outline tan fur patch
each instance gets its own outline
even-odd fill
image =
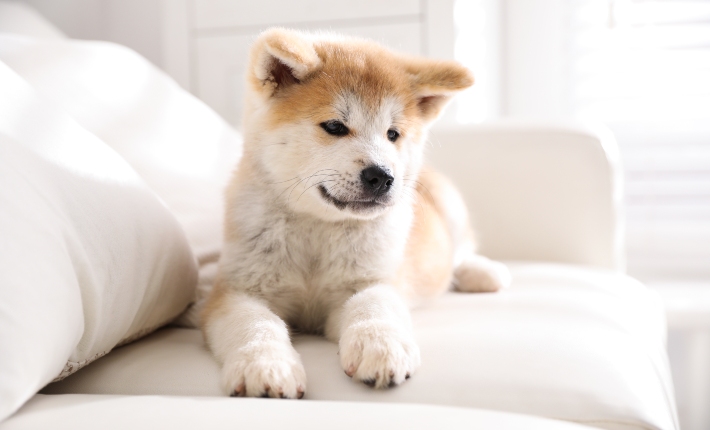
[[[283,80],[282,88],[275,88],[273,74],[256,72],[250,75],[249,82],[257,92],[264,92],[268,96],[273,95],[270,113],[270,126],[275,127],[281,124],[302,121],[310,121],[316,124],[335,118],[347,117],[347,112],[338,112],[333,109],[334,98],[348,94],[356,95],[362,103],[374,110],[388,97],[395,97],[404,107],[398,126],[401,134],[417,134],[422,125],[433,120],[455,92],[472,85],[473,78],[468,70],[455,62],[429,60],[397,54],[369,41],[346,38],[323,41],[315,41],[310,45],[302,40],[302,35],[278,29],[267,33],[260,38],[252,52],[252,63],[263,53],[262,44],[268,44],[271,54],[275,56],[274,61],[265,63],[267,68],[275,61],[282,61],[294,70],[298,82]],[[300,74],[293,68],[294,64],[301,70]],[[312,59],[314,50],[319,60]]]
[[[399,281],[405,283],[407,292],[416,298],[428,298],[436,296],[447,290],[450,286],[453,270],[453,246],[442,205],[438,200],[443,193],[440,192],[442,187],[451,186],[438,173],[430,169],[426,169],[421,174],[416,185],[417,200],[414,204],[414,220],[407,244],[404,262],[400,269]]]

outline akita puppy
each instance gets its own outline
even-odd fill
[[[251,49],[244,120],[244,154],[226,191],[225,238],[216,281],[202,314],[202,327],[208,346],[221,364],[223,384],[231,395],[302,398],[306,389],[306,376],[299,355],[290,343],[289,326],[303,332],[320,333],[339,344],[339,360],[347,376],[377,388],[394,386],[411,377],[420,363],[420,353],[413,335],[408,307],[419,299],[436,296],[453,286],[462,291],[496,291],[510,282],[506,267],[476,254],[465,205],[449,181],[422,165],[427,130],[453,95],[474,83],[469,71],[457,63],[402,56],[369,41],[326,35],[316,35],[275,28],[261,34]]]

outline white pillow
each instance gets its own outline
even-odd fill
[[[66,376],[105,354],[117,345],[148,333],[174,318],[190,303],[196,281],[195,261],[182,230],[174,217],[126,162],[99,139],[81,127],[65,113],[39,97],[31,86],[0,61],[0,420],[10,415],[37,391],[54,379]]]
[[[203,292],[211,286],[222,239],[223,188],[241,153],[242,145],[241,137],[218,115],[202,102],[182,89],[168,76],[139,55],[127,48],[110,43],[57,39],[35,39],[7,34],[0,36],[0,59],[31,84],[40,94],[57,103],[85,128],[103,140],[126,159],[153,190],[163,199],[179,220],[200,263],[200,288]],[[188,325],[194,324],[197,312],[194,308],[182,322]]]

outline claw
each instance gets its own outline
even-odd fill
[[[356,371],[356,369],[354,365],[350,365],[346,371],[345,369],[345,374],[350,377],[352,377]]]
[[[235,389],[230,395],[230,397],[243,397],[245,394],[245,388],[244,384],[239,384]]]
[[[366,379],[361,381],[366,385],[371,386],[369,387],[374,387],[376,384],[376,379]]]

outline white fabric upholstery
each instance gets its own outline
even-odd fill
[[[133,51],[115,44],[62,39],[56,40],[35,39],[11,35],[0,35],[0,58],[25,79],[41,94],[61,106],[80,124],[103,140],[124,157],[154,191],[162,198],[179,220],[200,263],[200,287],[208,287],[211,283],[222,238],[222,189],[241,152],[241,137],[215,113],[200,101],[182,89],[170,78]]]
[[[314,336],[296,336],[294,342],[303,359],[308,377],[306,399],[419,403],[470,407],[514,412],[577,422],[606,429],[676,429],[672,387],[664,347],[664,316],[657,298],[642,285],[632,279],[606,271],[542,264],[512,264],[513,284],[510,289],[494,294],[449,294],[414,312],[415,333],[422,351],[422,367],[412,379],[392,390],[376,391],[350,380],[339,367],[336,345]],[[43,393],[148,394],[207,396],[225,395],[219,385],[219,368],[203,344],[200,332],[186,329],[164,329],[141,341],[121,348],[69,378],[46,387]]]
[[[480,244],[480,252],[494,259],[549,261],[623,269],[621,215],[621,184],[619,179],[618,152],[613,135],[601,127],[593,128],[582,125],[547,125],[511,122],[435,130],[431,133],[428,158],[432,165],[445,172],[456,184],[463,196],[471,213]]]
[[[52,379],[69,374],[107,352],[120,343],[147,333],[170,320],[187,307],[196,283],[196,266],[184,234],[174,217],[124,160],[97,138],[82,128],[67,115],[37,95],[31,87],[0,61],[0,244],[0,420],[6,417]]]
[[[579,427],[561,422],[474,409],[485,408],[558,418],[608,429],[677,429],[670,379],[665,357],[663,313],[654,298],[639,283],[612,273],[557,266],[525,265],[514,267],[514,287],[500,294],[448,295],[413,314],[425,364],[412,379],[397,389],[377,392],[349,380],[338,366],[337,346],[314,336],[296,336],[295,343],[304,360],[309,379],[307,402],[225,398],[219,386],[219,370],[196,330],[164,329],[141,341],[120,348],[63,381],[46,386],[45,393],[163,394],[219,398],[78,395],[36,396],[18,413],[0,425],[0,429],[59,428],[277,428],[416,428],[571,429]],[[203,263],[201,285],[209,284],[209,271],[221,238],[221,184],[240,153],[239,139],[220,118],[133,52],[111,44],[62,40],[35,40],[14,36],[0,36],[0,58],[45,96],[70,113],[79,124],[104,140],[128,161],[176,214]],[[555,261],[621,268],[617,186],[613,141],[582,129],[503,125],[433,132],[430,160],[456,180],[473,212],[482,241],[481,251],[493,257]],[[70,280],[73,274],[69,269],[54,276],[52,291],[19,304],[6,300],[0,288],[0,364],[4,364],[6,339],[25,344],[10,351],[26,360],[27,373],[17,372],[17,367],[0,367],[0,390],[17,387],[20,376],[34,375],[22,393],[23,401],[61,369],[63,361],[55,359],[72,352],[65,339],[80,339],[82,310],[70,288],[60,289],[58,280]],[[50,38],[62,37],[48,27],[16,24],[0,17],[0,28]],[[28,258],[12,249],[10,264],[30,261],[56,261],[51,243]],[[55,265],[41,264],[23,280],[34,280]],[[39,243],[43,230],[25,232],[23,239]],[[387,404],[325,402],[321,400],[351,400],[395,402]],[[128,276],[148,262],[132,263]],[[80,267],[96,271],[102,266],[88,263]],[[467,409],[425,405],[421,403],[462,406]],[[8,311],[22,308],[23,317]],[[0,252],[11,251],[2,241]],[[9,404],[1,397],[0,411]],[[3,137],[0,148],[10,147]],[[23,336],[30,329],[36,337]],[[77,143],[87,139],[83,131]]]
[[[276,401],[269,399],[201,398],[145,396],[117,396],[79,395],[47,396],[37,395],[19,413],[0,425],[0,430],[32,430],[45,428],[75,430],[91,430],[99,428],[103,430],[149,430],[160,429],[183,430],[208,429],[212,430],[241,428],[247,429],[340,430],[391,430],[396,429],[419,430],[457,430],[484,429],[509,430],[591,430],[586,426],[515,414],[491,411],[437,406],[404,404],[390,405],[363,403],[308,401]]]

